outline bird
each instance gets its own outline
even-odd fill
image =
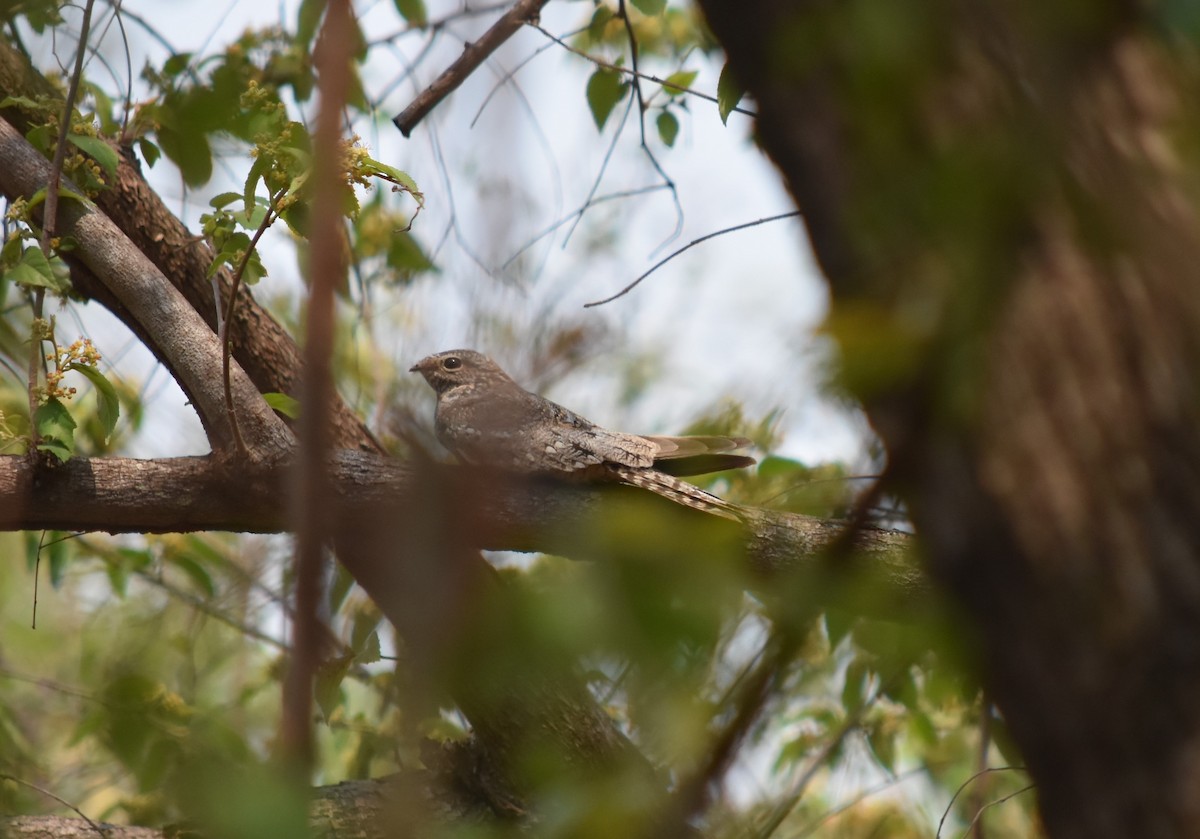
[[[719,436],[648,436],[608,430],[550,400],[524,389],[488,356],[474,350],[458,349],[428,355],[409,369],[422,375],[436,393],[435,433],[440,443],[464,463],[526,474],[550,475],[574,481],[621,483],[645,489],[679,504],[729,519],[741,520],[741,508],[678,477],[751,466],[755,458],[730,452],[752,445],[747,438]]]

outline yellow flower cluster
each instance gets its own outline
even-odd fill
[[[46,373],[45,398],[59,398],[70,399],[78,390],[73,387],[63,387],[62,381],[72,364],[79,364],[96,367],[101,359],[101,355],[90,339],[80,338],[67,347],[55,347],[55,352],[46,355],[46,360],[54,363],[54,369]]]

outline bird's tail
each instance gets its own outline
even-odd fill
[[[637,468],[613,464],[608,465],[613,476],[621,482],[653,492],[681,505],[736,521],[743,521],[740,507],[685,481],[655,469]]]

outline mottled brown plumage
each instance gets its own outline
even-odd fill
[[[730,518],[738,518],[737,506],[675,477],[747,466],[756,462],[751,457],[727,453],[750,444],[746,439],[715,436],[674,437],[646,436],[609,431],[555,403],[522,388],[488,357],[471,350],[452,350],[425,357],[410,370],[421,373],[437,394],[435,429],[439,440],[463,461],[526,473],[548,473],[577,480],[616,481],[647,489],[681,504]]]

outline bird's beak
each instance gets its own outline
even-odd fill
[[[409,372],[420,372],[420,365],[419,363],[409,368]]]

